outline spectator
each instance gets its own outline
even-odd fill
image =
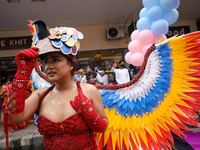
[[[108,75],[109,85],[116,85],[116,82],[115,77],[116,79],[115,75],[116,77],[114,70],[117,69],[118,65],[117,66],[117,62],[113,61],[111,64],[111,66],[110,70],[107,70],[106,73],[107,77]]]
[[[79,68],[78,66],[77,72],[78,70],[78,74],[74,75],[74,81],[80,81],[82,83],[87,83],[86,76],[85,74],[84,76],[84,68],[80,66]]]
[[[11,82],[13,81],[14,77],[12,74],[11,77],[10,75],[6,83],[2,85],[0,93],[0,95],[3,99],[3,104],[5,100],[7,96],[7,95],[10,90],[12,86]]]
[[[113,61],[115,62],[112,62],[111,66],[111,70],[117,69],[118,65],[117,66],[117,62]]]
[[[130,80],[132,80],[134,78],[133,71],[134,66],[131,64],[129,66],[129,70]]]
[[[117,84],[121,84],[126,83],[130,81],[130,77],[129,74],[128,69],[126,69],[124,65],[124,61],[122,60],[120,60],[119,63],[120,68],[118,69],[114,69],[114,71],[116,75],[116,80]]]
[[[139,72],[140,68],[141,67],[133,66],[133,77]]]
[[[88,72],[86,77],[87,81],[88,84],[92,84],[93,85],[97,84],[97,77],[96,79],[97,74],[94,72]]]
[[[105,69],[103,69],[100,71],[99,72],[102,78],[104,85],[108,85],[109,83],[108,77],[105,73]]]
[[[93,65],[88,65],[87,68],[87,76],[89,72],[95,73],[96,73],[94,70],[95,66]],[[97,85],[98,84],[102,84],[103,86],[103,81],[100,75],[101,74],[96,74]],[[90,73],[90,74],[91,74],[92,73]]]

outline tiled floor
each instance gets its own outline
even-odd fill
[[[37,126],[33,124],[30,124],[32,125],[28,125],[26,128],[13,132],[15,133],[9,133],[9,137],[19,136],[23,136],[29,134],[35,134],[39,133],[37,129]],[[1,123],[0,125],[0,139],[4,138],[5,137],[3,125]]]

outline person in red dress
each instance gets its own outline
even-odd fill
[[[16,56],[16,62],[18,66],[18,70],[15,76],[15,80],[13,82],[13,87],[8,95],[6,102],[3,106],[3,116],[1,121],[4,122],[4,128],[7,129],[7,123],[9,123],[13,120],[16,125],[26,120],[36,112],[38,115],[38,131],[43,135],[43,145],[46,150],[62,150],[66,149],[81,150],[97,150],[98,146],[94,137],[93,132],[104,132],[106,129],[108,124],[108,120],[103,108],[101,97],[99,91],[95,86],[85,83],[76,82],[73,80],[74,70],[74,55],[76,55],[79,45],[78,40],[83,38],[83,34],[73,28],[67,28],[63,27],[51,29],[48,30],[44,22],[40,20],[37,20],[31,23],[35,25],[39,39],[35,46],[30,48],[30,49],[19,52]],[[41,88],[34,92],[25,100],[26,86],[31,73],[35,65],[38,55],[45,63],[45,71],[48,78],[53,84],[51,87],[47,87]],[[58,45],[60,40],[62,44],[66,44],[64,48]],[[70,39],[68,42],[66,38]],[[73,44],[74,41],[76,45]]]
[[[12,86],[11,82],[13,81],[13,77],[15,76],[11,75],[10,75],[6,83],[1,86],[0,95],[2,99],[3,97],[3,104],[5,100],[7,96],[7,95],[10,90]]]

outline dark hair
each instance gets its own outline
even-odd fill
[[[14,75],[10,75],[8,78],[8,79],[11,83],[14,79]]]
[[[82,66],[78,66],[76,69],[76,70],[83,69],[85,68]]]
[[[92,68],[93,73],[94,71],[95,66],[93,64],[89,64],[91,65],[88,65],[91,70]]]
[[[129,66],[130,69],[133,69],[134,67],[131,63]]]
[[[107,70],[103,67],[100,69],[105,71]]]
[[[123,62],[125,61],[121,60],[120,59],[119,64],[122,62]]]
[[[111,67],[112,66],[116,63],[118,62],[114,61],[111,63]]]
[[[86,76],[87,82],[87,83],[91,84],[95,84],[97,80],[96,78],[97,74],[94,72],[88,72]]]
[[[71,64],[73,67],[73,69],[71,71],[71,75],[74,76],[75,69],[75,65],[74,56],[70,55],[72,54],[66,55],[63,54],[67,60],[67,62]]]

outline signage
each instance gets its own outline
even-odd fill
[[[176,35],[181,35],[185,34],[190,33],[190,27],[188,26],[176,26],[174,27],[169,27],[169,30],[167,34],[166,33],[167,38],[169,38]]]
[[[0,50],[8,50],[17,49],[21,49],[30,48],[32,43],[32,36],[26,36],[24,37],[16,37],[4,38],[0,38]]]

